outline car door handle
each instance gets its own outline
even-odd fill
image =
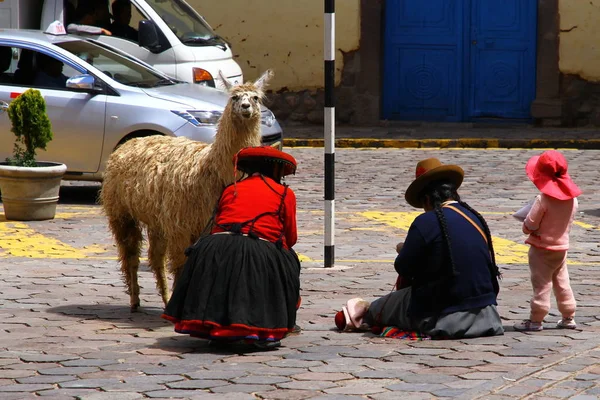
[[[0,111],[7,112],[9,107],[9,104],[3,101],[0,101]]]

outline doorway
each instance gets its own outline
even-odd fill
[[[526,120],[530,118],[530,106],[535,97],[536,55],[537,0],[425,0],[418,2],[407,0],[387,0],[384,19],[383,118],[395,120],[418,120],[455,122],[493,119]]]

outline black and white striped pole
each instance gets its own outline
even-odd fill
[[[329,268],[334,266],[334,240],[335,206],[334,200],[335,196],[335,177],[334,173],[335,157],[335,117],[334,98],[335,74],[335,0],[324,0],[324,104],[324,165],[325,169],[324,174],[325,210],[324,267]]]

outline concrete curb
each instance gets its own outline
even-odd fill
[[[364,138],[341,138],[335,140],[335,144],[336,148],[478,148],[482,149],[491,148],[519,148],[538,149],[559,148],[582,149],[600,149],[600,139],[510,139],[470,138],[448,139],[386,139]],[[284,138],[283,143],[284,147],[324,147],[324,139],[314,139]]]

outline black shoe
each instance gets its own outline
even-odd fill
[[[278,340],[274,341],[258,340],[253,343],[253,345],[259,349],[264,350],[269,350],[274,349],[281,346],[281,341]]]

